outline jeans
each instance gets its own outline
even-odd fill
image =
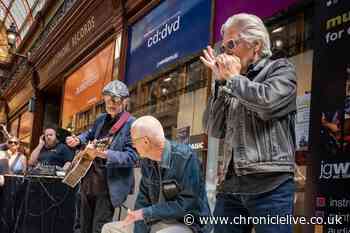
[[[295,187],[293,179],[289,179],[273,190],[272,191],[260,194],[241,194],[219,193],[217,196],[217,200],[214,212],[214,217],[229,217],[229,224],[216,224],[214,227],[214,233],[251,233],[254,224],[230,224],[230,222],[234,223],[233,218],[242,216],[246,217],[279,216],[293,215],[293,204]],[[292,233],[293,226],[290,224],[282,224],[278,225],[268,224],[256,224],[254,227],[256,233],[268,233],[275,232]]]

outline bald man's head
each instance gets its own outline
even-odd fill
[[[137,149],[138,153],[142,156],[153,156],[149,153],[151,153],[158,150],[163,144],[165,140],[164,132],[163,128],[161,124],[157,119],[152,116],[143,116],[134,121],[131,127],[131,135],[134,147]]]
[[[161,140],[161,141],[165,139],[164,132],[163,128],[161,124],[155,117],[151,116],[143,116],[134,121],[132,125],[131,129],[136,133],[137,137],[142,137],[147,136],[152,142],[154,141],[156,142]]]

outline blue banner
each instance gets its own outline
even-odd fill
[[[126,77],[125,81],[127,85],[133,84],[158,70],[167,66],[175,62],[179,59],[200,51],[208,45],[210,37],[211,0],[165,0],[147,15],[133,25],[129,27],[129,39],[127,55]]]

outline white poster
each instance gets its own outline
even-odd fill
[[[310,107],[311,93],[310,95],[309,93],[302,96],[298,96],[297,99],[297,113],[295,129],[296,135],[296,150],[299,151],[303,151],[308,150],[309,138],[309,131],[310,111]]]

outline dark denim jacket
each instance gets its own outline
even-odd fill
[[[253,67],[249,69],[246,76],[240,75],[233,77],[223,85],[216,85],[214,89],[214,94],[210,99],[204,115],[204,124],[209,134],[218,138],[223,138],[226,145],[225,162],[225,174],[227,171],[228,165],[233,154],[235,173],[239,176],[249,174],[279,172],[294,172],[294,155],[295,151],[294,134],[294,126],[296,106],[296,75],[294,66],[286,59],[270,60],[269,57],[261,60]]]
[[[186,214],[191,214],[195,217],[196,222],[193,226],[194,232],[201,232],[205,233],[210,232],[212,225],[202,225],[198,224],[198,216],[210,216],[210,210],[207,198],[204,179],[200,162],[196,154],[188,145],[178,144],[174,142],[167,141],[163,154],[163,160],[159,163],[144,158],[141,162],[142,176],[139,193],[135,205],[135,209],[139,209],[143,208],[145,221],[136,222],[134,232],[141,233],[146,233],[150,232],[150,223],[158,221],[176,221],[183,222],[183,219]],[[165,200],[160,197],[160,179],[162,182],[171,181],[176,181],[181,191],[172,200]],[[162,174],[160,178],[159,173]]]
[[[132,192],[134,185],[134,179],[133,168],[135,165],[138,158],[137,154],[135,150],[132,146],[130,131],[131,125],[135,118],[131,116],[128,120],[115,136],[114,136],[112,142],[107,151],[107,161],[106,165],[107,173],[107,178],[109,190],[111,201],[114,207],[120,206],[127,198],[128,194]],[[93,140],[98,137],[103,125],[106,118],[107,114],[101,114],[96,120],[91,128],[87,131],[79,135],[80,140],[82,144],[86,144],[89,141]]]

